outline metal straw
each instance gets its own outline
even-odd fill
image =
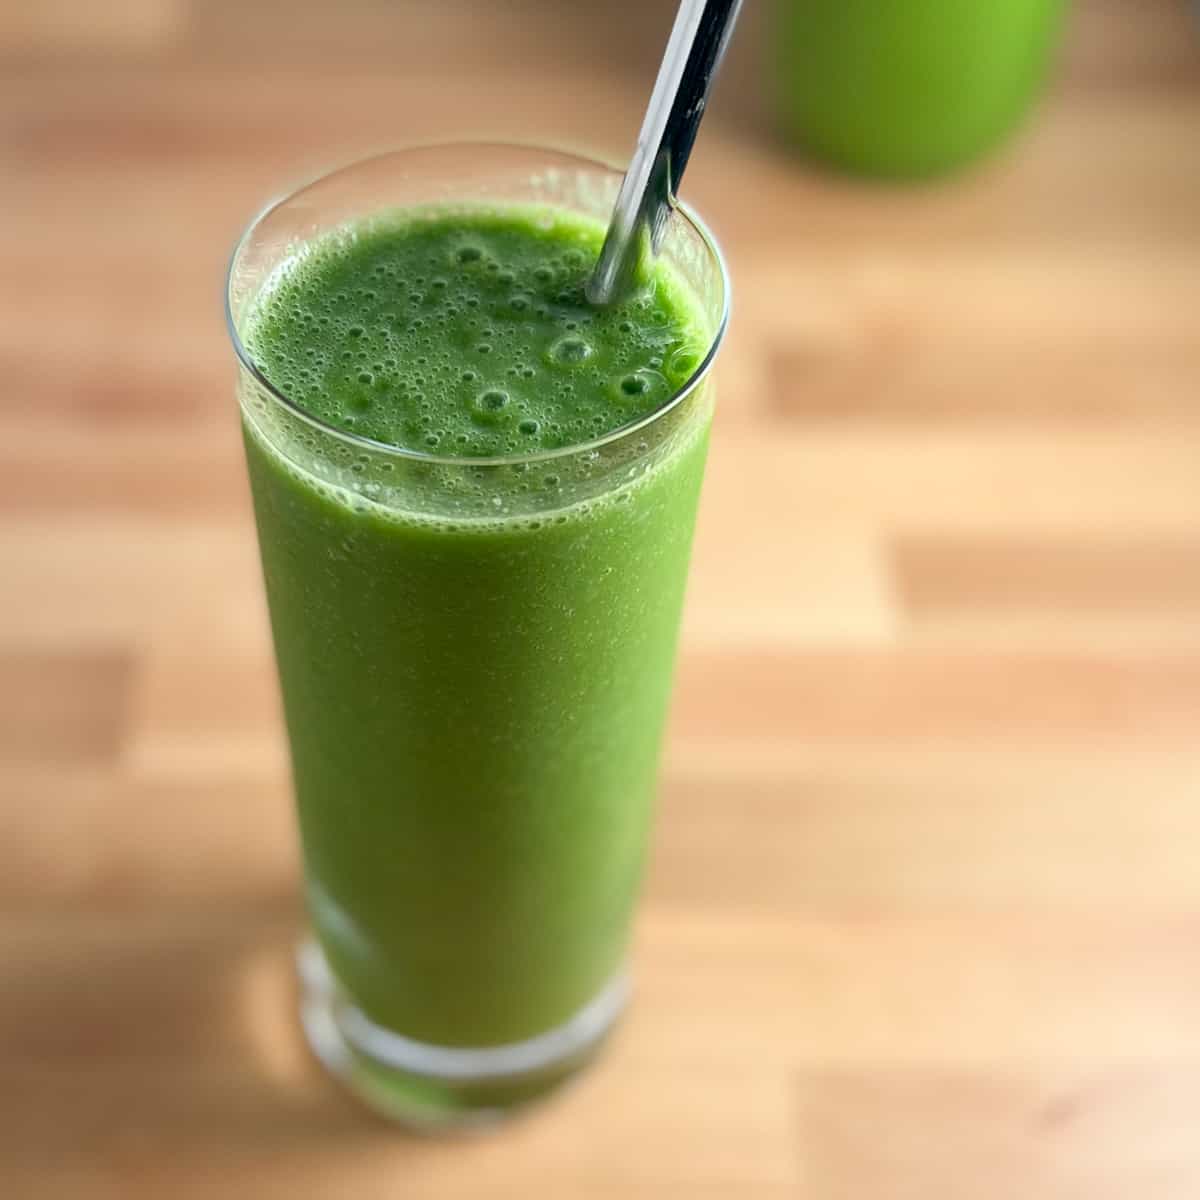
[[[658,253],[706,104],[708,94],[741,6],[741,0],[681,0],[633,155],[620,189],[597,265],[587,285],[587,298],[599,306],[621,297],[630,289],[644,256]]]

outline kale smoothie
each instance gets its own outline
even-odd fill
[[[661,259],[632,297],[600,310],[587,304],[583,288],[604,234],[598,220],[549,205],[481,204],[387,210],[293,243],[247,305],[239,329],[253,372],[242,384],[244,434],[298,801],[310,919],[337,987],[371,1027],[429,1047],[496,1048],[533,1040],[570,1022],[619,976],[643,861],[711,406],[703,386],[671,405],[703,364],[718,331],[681,273]]]

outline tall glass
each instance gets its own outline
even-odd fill
[[[687,384],[652,413],[586,444],[499,459],[463,459],[397,449],[325,424],[267,381],[246,349],[242,335],[262,286],[324,233],[411,206],[550,205],[605,220],[621,180],[617,170],[564,153],[518,146],[457,144],[404,150],[336,171],[269,207],[250,227],[233,253],[228,290],[229,328],[238,357],[241,417],[291,754],[312,936],[299,954],[303,1020],[309,1041],[326,1065],[374,1108],[401,1119],[438,1123],[480,1119],[541,1094],[578,1069],[598,1047],[624,1005],[626,938],[642,868],[712,403],[709,375],[727,321],[728,283],[715,243],[693,215],[679,211],[662,251],[708,324],[709,340]]]

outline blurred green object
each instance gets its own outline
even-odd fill
[[[815,156],[856,172],[889,177],[919,177],[946,171],[983,153],[1014,128],[1040,90],[1062,21],[1065,0],[779,0],[775,41],[777,106],[783,133]]]

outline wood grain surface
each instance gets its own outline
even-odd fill
[[[653,862],[636,934],[637,1004],[609,1055],[579,1086],[489,1138],[413,1140],[363,1116],[310,1061],[293,1022],[289,946],[298,922],[296,853],[280,724],[220,313],[222,265],[239,227],[263,199],[322,167],[392,143],[474,133],[627,152],[670,18],[670,2],[236,3],[232,0],[9,1],[0,7],[0,1188],[2,1197],[652,1198],[662,1200],[1193,1200],[1200,1192],[1200,45],[1183,0],[1079,0],[1051,92],[1033,125],[993,161],[941,185],[892,189],[849,182],[804,165],[763,130],[764,3],[749,10],[686,184],[725,244],[736,281],[736,321],[721,365],[722,397],[700,527]]]

